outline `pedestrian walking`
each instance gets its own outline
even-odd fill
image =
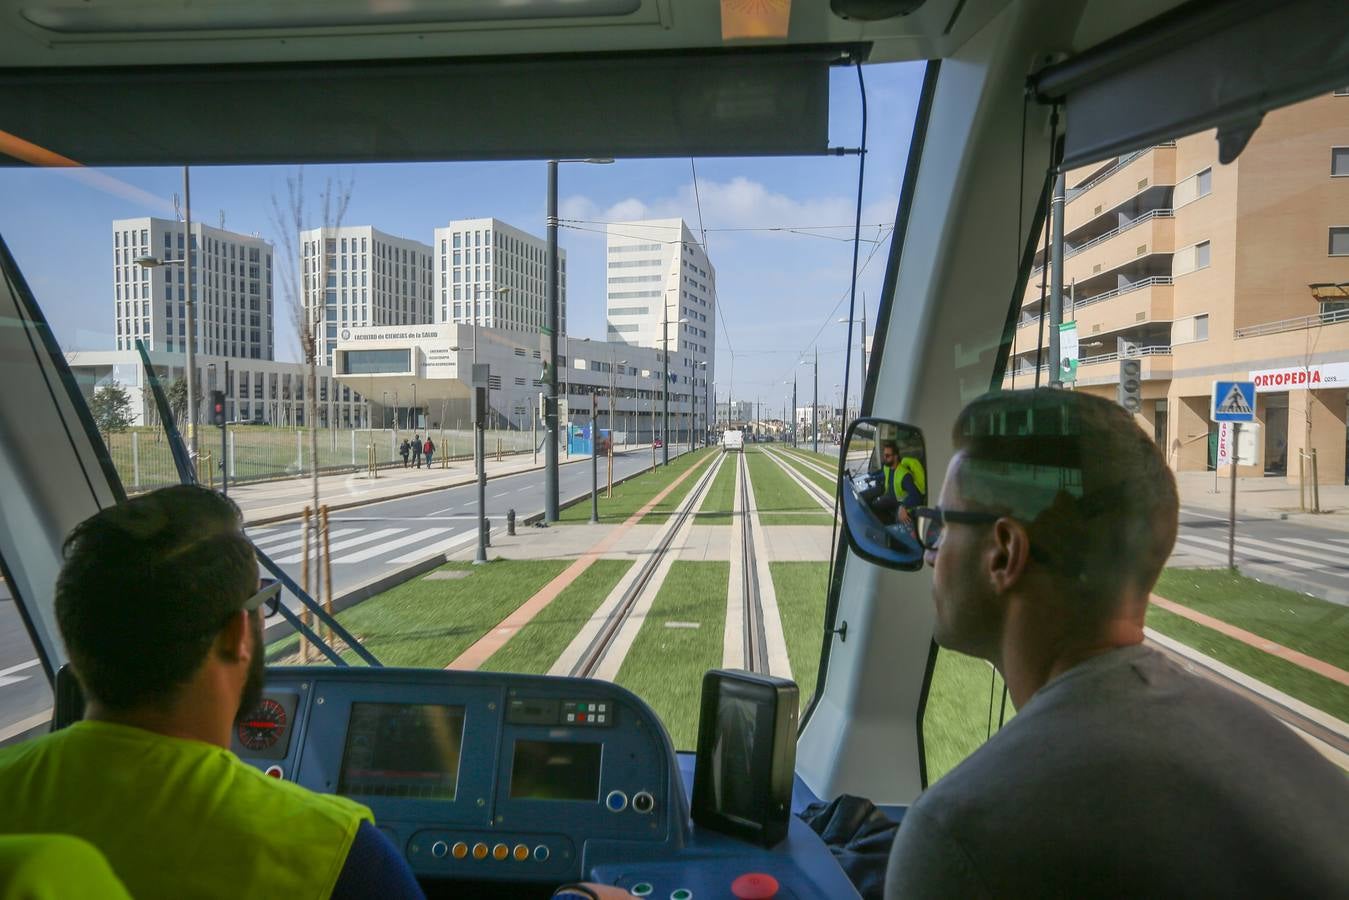
[[[421,468],[421,460],[423,449],[423,445],[418,434],[413,435],[411,449],[413,461],[416,468]]]
[[[433,455],[435,450],[435,446],[428,433],[423,449],[426,461],[426,466],[429,470],[431,467]]]
[[[407,468],[409,464],[410,445],[409,441],[405,437],[400,446],[400,451],[402,458],[404,467]]]

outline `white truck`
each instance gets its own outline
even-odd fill
[[[723,451],[743,451],[744,441],[744,435],[742,431],[733,429],[729,429],[724,432],[722,442]]]

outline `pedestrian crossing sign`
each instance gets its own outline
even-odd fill
[[[1255,418],[1255,387],[1253,381],[1214,381],[1213,386],[1211,419],[1215,422],[1253,422]]]

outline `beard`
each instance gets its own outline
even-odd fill
[[[249,615],[252,622],[252,656],[235,719],[238,721],[246,717],[257,705],[261,700],[265,681],[265,652],[261,616]]]

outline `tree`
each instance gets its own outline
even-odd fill
[[[169,384],[166,395],[172,416],[180,429],[187,414],[188,401],[187,392],[187,385],[185,377],[180,376]]]
[[[92,399],[91,410],[97,428],[105,440],[112,432],[123,432],[133,424],[132,409],[132,401],[127,391],[114,381],[96,390]]]

